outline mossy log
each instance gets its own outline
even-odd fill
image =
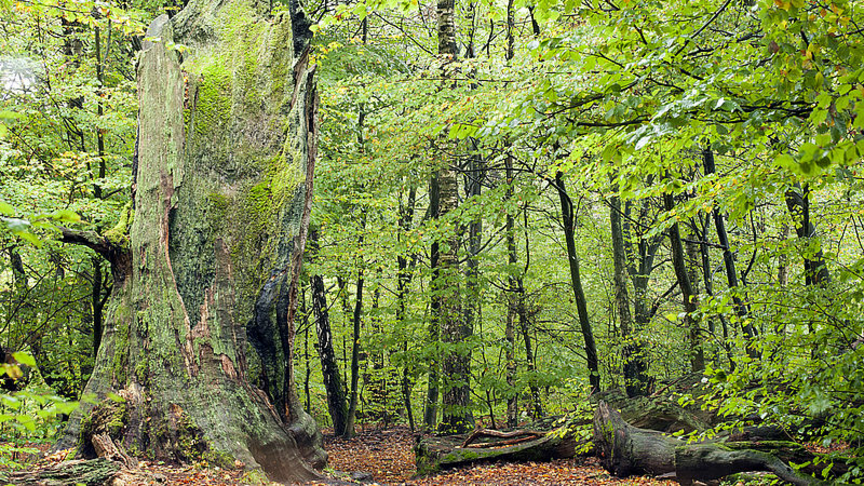
[[[698,406],[698,402],[688,406],[682,406],[674,401],[669,399],[669,395],[675,393],[691,393],[699,391],[701,375],[688,375],[666,385],[656,393],[649,396],[628,397],[623,389],[610,389],[594,395],[591,400],[597,403],[603,401],[617,409],[626,422],[634,426],[640,428],[670,433],[681,431],[686,433],[706,430],[713,425],[714,418],[712,414],[703,410]]]
[[[0,483],[5,484],[13,484],[17,486],[74,486],[82,484],[88,486],[102,486],[108,484],[120,473],[122,467],[119,463],[100,458],[92,460],[81,460],[67,461],[51,467],[34,471],[9,473],[5,475],[0,474]]]
[[[214,465],[262,469],[272,481],[289,483],[319,477],[313,468],[325,465],[320,431],[297,399],[293,376],[294,326],[301,261],[310,216],[317,133],[314,66],[309,65],[307,44],[311,36],[295,1],[276,14],[265,0],[190,0],[174,17],[160,16],[148,29],[137,64],[139,105],[138,130],[131,185],[133,204],[125,221],[104,235],[64,233],[63,241],[89,246],[111,261],[114,278],[101,344],[85,393],[99,397],[97,405],[84,404],[70,419],[67,432],[56,448],[78,447],[78,457],[96,456],[94,437],[107,437],[130,456],[175,462],[206,460]],[[111,393],[123,396],[123,403],[113,403]]]
[[[416,458],[417,476],[424,476],[446,469],[472,464],[478,462],[503,461],[546,461],[558,458],[574,457],[581,448],[586,445],[587,441],[578,439],[569,424],[557,429],[545,432],[536,430],[508,432],[489,431],[476,431],[470,434],[465,434],[442,436],[418,436],[414,449]],[[483,442],[473,443],[480,437],[487,438]]]
[[[661,432],[634,427],[626,422],[619,413],[604,402],[599,402],[594,418],[594,446],[604,468],[618,477],[642,474],[659,476],[673,473],[680,484],[689,485],[696,480],[710,480],[741,472],[766,471],[773,473],[786,482],[802,486],[819,485],[823,483],[811,476],[795,471],[786,464],[781,456],[800,458],[807,453],[797,444],[786,442],[709,442],[691,444]]]

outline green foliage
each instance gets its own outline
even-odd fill
[[[27,389],[13,393],[0,393],[0,467],[13,468],[20,466],[15,459],[23,454],[38,454],[39,450],[28,446],[33,443],[53,440],[57,431],[61,424],[61,416],[70,414],[78,407],[78,403],[69,401],[56,395],[48,388],[32,386]],[[3,363],[0,369],[0,379],[10,380],[21,380],[26,372],[22,368],[36,368],[37,364],[33,356],[25,352],[16,352],[12,356],[15,360],[11,363]]]
[[[405,419],[405,390],[419,418],[427,387],[447,347],[433,333],[432,247],[459,233],[460,287],[463,317],[472,321],[474,336],[454,348],[472,351],[470,380],[475,416],[501,423],[514,403],[518,422],[531,418],[536,393],[546,413],[565,413],[586,403],[588,376],[563,241],[560,203],[552,185],[559,171],[574,208],[576,244],[605,387],[621,386],[630,351],[637,350],[653,380],[673,378],[691,370],[688,321],[697,324],[713,395],[704,405],[721,416],[729,429],[755,422],[777,424],[796,439],[834,447],[830,460],[862,456],[864,381],[860,367],[864,262],[861,161],[864,154],[864,46],[857,23],[864,13],[861,2],[792,0],[631,2],[515,1],[510,13],[504,3],[458,3],[456,19],[462,54],[442,69],[432,3],[384,0],[306,7],[323,14],[310,58],[319,65],[320,131],[313,221],[321,243],[303,271],[324,277],[336,351],[343,376],[347,375],[358,286],[362,279],[360,419],[382,422]],[[54,224],[76,224],[120,243],[133,216],[125,189],[130,179],[136,102],[123,35],[139,31],[142,14],[108,5],[99,16],[86,4],[67,14],[28,4],[16,7],[21,18],[1,18],[9,34],[2,51],[34,59],[43,51],[51,85],[36,83],[33,94],[15,92],[2,99],[0,153],[0,241],[13,248],[0,266],[0,283],[9,338],[15,349],[34,349],[35,334],[45,362],[57,364],[44,376],[78,387],[86,378],[88,361],[66,374],[59,365],[89,353],[90,338],[77,331],[94,309],[79,305],[88,296],[104,297],[110,284],[95,285],[96,265],[87,253],[49,243],[21,248],[13,235],[33,242],[47,238]],[[260,89],[243,67],[255,50],[242,48],[253,35],[240,10],[223,24],[237,36],[237,52],[216,53],[196,68],[203,131]],[[301,175],[283,171],[291,150],[262,167],[267,183],[243,190],[243,204],[262,226],[273,219],[274,200],[290,197]],[[612,196],[621,200],[627,270],[626,289],[634,320],[626,330],[615,301],[609,211]],[[680,226],[698,309],[687,316],[669,259],[668,229]],[[445,165],[460,171],[460,207],[439,220],[432,213],[430,178]],[[326,420],[321,371],[312,352],[297,353],[296,377],[308,377],[308,402],[319,420]],[[311,305],[306,305],[306,327],[298,328],[297,350],[314,342]],[[35,311],[60,296],[79,315]],[[214,219],[232,210],[225,194],[209,194]],[[65,23],[38,23],[50,35],[35,37],[28,30],[49,15],[62,15]],[[857,459],[841,482],[859,482],[863,465]],[[816,282],[812,267],[822,261],[831,281]],[[479,250],[470,243],[469,232],[482,222]],[[111,50],[94,51],[96,27]],[[250,89],[239,97],[224,91],[235,82]],[[508,13],[513,16],[512,56],[508,55]],[[717,219],[726,225],[728,242],[719,243]],[[47,329],[75,343],[65,350]],[[717,164],[711,172],[702,163],[708,150]],[[736,285],[725,274],[729,260],[735,264]],[[483,187],[479,194],[466,190],[477,179]],[[671,211],[661,202],[672,195]]]

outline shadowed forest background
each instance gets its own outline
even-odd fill
[[[238,49],[203,62],[203,40],[175,27],[190,43],[144,34],[161,13],[177,19],[186,4],[149,1],[0,1],[0,360],[0,466],[14,471],[35,444],[61,441],[70,413],[86,432],[88,410],[109,410],[104,402],[130,400],[128,382],[148,383],[159,372],[125,355],[122,344],[98,355],[103,336],[120,313],[111,304],[129,295],[121,253],[134,250],[139,152],[139,72],[142,45],[155,44],[182,67],[186,124],[200,139],[253,112],[291,118],[300,85],[309,80],[308,110],[317,107],[317,121],[306,120],[317,144],[283,150],[259,168],[223,167],[196,188],[199,218],[166,216],[166,227],[181,228],[183,249],[216,237],[237,273],[236,299],[249,315],[237,313],[242,375],[286,426],[307,414],[330,433],[348,439],[363,427],[400,425],[443,434],[533,427],[552,416],[581,447],[603,436],[589,426],[599,402],[675,415],[658,428],[671,433],[677,423],[697,441],[756,426],[779,431],[783,441],[808,447],[807,465],[781,456],[801,474],[840,484],[860,484],[864,475],[864,323],[862,316],[864,257],[864,5],[856,1],[474,1],[248,2],[250,9],[215,15],[213,30],[229,41],[251,27],[291,25],[293,44],[270,44],[266,59]],[[134,450],[178,462],[227,460],[202,424],[188,427],[202,443],[186,448],[178,417],[158,451]],[[223,277],[172,253],[177,269],[179,294]],[[306,238],[296,285],[273,268]],[[113,378],[92,397],[82,393],[100,358]],[[308,232],[284,208],[312,193]],[[202,12],[227,12],[231,2],[195,0]],[[314,158],[314,179],[289,169]],[[204,106],[212,85],[231,94]],[[243,134],[253,141],[264,125],[250,122]],[[288,83],[268,82],[265,95],[255,80],[270,75]],[[301,228],[292,244],[277,226]],[[308,442],[320,445],[320,432],[307,423]],[[284,109],[264,106],[277,91]],[[219,150],[239,153],[240,148],[217,139]],[[272,250],[281,257],[254,259]]]

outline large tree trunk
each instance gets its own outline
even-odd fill
[[[138,67],[139,98],[139,134],[133,186],[134,216],[128,237],[91,239],[88,244],[110,258],[115,281],[95,368],[84,393],[105,397],[111,391],[127,398],[121,405],[106,399],[94,408],[84,406],[71,420],[62,446],[78,442],[80,455],[92,454],[91,435],[106,432],[128,451],[164,460],[187,461],[202,458],[227,465],[239,460],[250,468],[260,467],[274,481],[286,482],[316,477],[311,465],[322,466],[325,458],[316,424],[301,408],[293,383],[293,322],[299,273],[309,217],[316,146],[314,68],[309,67],[305,53],[295,59],[296,33],[302,31],[287,12],[267,19],[267,7],[250,0],[194,0],[171,21],[164,15],[152,23],[144,44]],[[250,374],[264,373],[265,392],[253,387]],[[64,233],[65,241],[74,241],[74,235]]]

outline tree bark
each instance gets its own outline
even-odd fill
[[[4,484],[14,484],[18,486],[72,485],[99,486],[110,484],[121,471],[121,465],[117,462],[101,459],[67,461],[44,469],[28,472],[16,472],[6,473],[0,472],[0,480]]]
[[[135,210],[128,237],[128,258],[112,260],[116,280],[106,314],[104,334],[93,373],[84,392],[104,398],[110,391],[126,397],[121,407],[110,400],[78,409],[59,445],[82,444],[79,453],[87,455],[94,432],[103,431],[125,449],[142,451],[155,459],[174,461],[208,460],[219,464],[240,461],[250,468],[260,468],[274,481],[287,482],[318,477],[311,465],[322,466],[325,460],[320,433],[296,396],[293,373],[293,315],[296,309],[298,280],[309,217],[316,144],[314,67],[309,67],[306,52],[293,54],[292,24],[286,12],[266,19],[266,6],[244,0],[213,4],[206,0],[194,0],[171,20],[165,15],[155,19],[145,38],[161,38],[161,42],[145,41],[138,65],[139,135],[133,197]],[[271,373],[267,394],[251,385],[251,372]],[[188,47],[182,60],[173,43]],[[111,243],[98,238],[86,240],[96,246]],[[249,342],[259,353],[246,355]]]
[[[442,376],[443,380],[442,417],[439,430],[450,432],[461,432],[474,428],[470,396],[470,371],[471,353],[465,344],[472,332],[469,323],[464,320],[461,308],[459,285],[459,266],[458,251],[460,244],[460,235],[455,229],[450,232],[443,245],[439,247],[438,266],[436,278],[440,280],[436,286],[439,300],[440,333],[442,345]],[[442,64],[442,76],[445,80],[450,77],[452,65],[457,56],[455,24],[455,0],[437,0],[438,51]],[[438,218],[443,218],[458,209],[458,180],[454,165],[446,160],[437,171],[436,178],[438,187],[439,205]]]
[[[439,266],[440,252],[440,243],[436,240],[431,243],[430,254],[431,279],[430,288],[432,295],[430,301],[430,319],[428,331],[428,338],[432,348],[428,365],[427,387],[426,400],[424,406],[424,425],[428,428],[434,428],[437,423],[438,404],[440,397],[440,350],[439,345],[442,316],[441,311],[441,300],[438,295],[441,291],[442,280]],[[429,193],[429,213],[432,218],[439,218],[440,210],[438,174],[434,173],[431,178]]]
[[[613,283],[615,291],[615,300],[619,317],[623,359],[623,371],[626,393],[631,397],[648,394],[648,380],[645,375],[647,367],[643,357],[639,338],[635,335],[626,278],[627,266],[627,261],[621,221],[621,203],[617,194],[610,197],[610,219],[613,260]],[[617,192],[617,186],[612,190]]]
[[[469,435],[429,436],[418,436],[415,447],[417,475],[424,476],[448,469],[480,462],[501,461],[547,461],[558,458],[569,458],[586,451],[586,441],[579,440],[573,430],[576,424],[569,422],[555,430],[502,432],[486,430],[476,431]],[[499,438],[504,440],[494,440],[472,444],[479,436]]]

